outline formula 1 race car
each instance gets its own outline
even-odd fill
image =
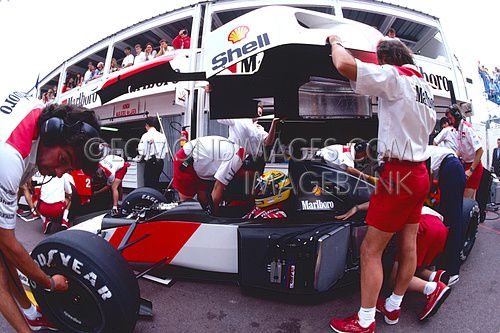
[[[225,281],[231,280],[243,287],[258,288],[280,293],[303,294],[323,293],[355,280],[359,267],[360,245],[367,229],[362,214],[357,214],[347,221],[336,221],[334,216],[345,212],[355,205],[368,201],[374,189],[373,185],[317,161],[290,161],[288,173],[291,187],[279,189],[296,191],[287,197],[293,210],[289,210],[286,218],[232,218],[211,216],[195,201],[167,203],[163,196],[153,189],[141,188],[130,193],[123,201],[127,216],[117,217],[101,214],[66,231],[58,233],[42,241],[32,252],[32,257],[47,274],[61,273],[68,277],[71,288],[66,294],[49,293],[31,281],[31,288],[45,314],[67,332],[132,332],[141,307],[142,311],[149,307],[140,297],[136,277],[147,275],[158,282],[171,278],[219,279]],[[475,201],[465,200],[464,205],[464,225],[468,226],[463,255],[464,261],[473,246],[478,222],[478,209]],[[388,250],[384,256],[385,268],[391,268],[394,251]]]

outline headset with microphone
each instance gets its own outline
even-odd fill
[[[448,109],[447,112],[448,112],[452,115],[455,120],[455,121],[459,121],[463,119],[463,116],[460,110],[456,104],[452,104]]]
[[[45,121],[42,125],[40,132],[40,139],[42,143],[46,146],[54,146],[59,144],[64,144],[67,139],[74,135],[78,134],[82,134],[88,137],[88,138],[99,137],[99,132],[92,126],[87,123],[82,121],[78,121],[71,125],[67,125],[62,118],[56,117],[52,117]]]

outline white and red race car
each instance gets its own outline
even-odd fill
[[[148,308],[148,303],[141,299],[134,271],[160,282],[172,277],[189,275],[196,278],[231,279],[242,286],[262,288],[275,292],[310,294],[325,292],[342,285],[356,275],[359,264],[359,248],[366,229],[362,214],[341,223],[333,218],[357,204],[368,201],[373,189],[372,185],[317,161],[304,159],[295,161],[288,163],[288,174],[292,184],[302,184],[291,199],[293,203],[286,219],[247,219],[210,216],[196,201],[168,203],[162,195],[150,189],[137,189],[124,199],[126,216],[117,217],[101,214],[44,240],[33,250],[32,257],[47,274],[63,274],[70,280],[70,291],[60,294],[47,292],[31,280],[31,288],[44,313],[65,332],[132,332],[140,311]],[[329,47],[324,46],[326,36],[333,34],[351,37],[342,44],[360,59],[375,62],[375,46],[381,34],[371,27],[344,19],[289,7],[265,7],[246,14],[212,32],[208,37],[204,58],[206,69],[204,73],[180,73],[173,70],[166,59],[160,59],[126,72],[106,83],[97,93],[103,103],[140,86],[158,81],[206,80],[211,84],[210,109],[212,118],[253,117],[258,98],[273,98],[274,113],[289,119],[344,117],[351,111],[355,119],[352,123],[339,121],[336,127],[321,126],[321,122],[296,125],[291,120],[289,127],[282,129],[281,138],[285,141],[308,132],[335,131],[338,136],[365,137],[377,127],[361,109],[371,104],[369,99],[344,92],[350,97],[335,99],[337,103],[315,104],[310,97],[316,92],[323,97],[325,89],[343,79],[332,65]],[[467,200],[464,204],[468,239],[464,252],[465,258],[473,244],[477,228],[477,203]],[[253,57],[257,60],[254,70],[240,74],[238,64]],[[280,22],[271,25],[262,22]]]

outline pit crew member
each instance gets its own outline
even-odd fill
[[[234,119],[219,119],[218,122],[229,127],[229,134],[228,139],[233,142],[244,148],[249,156],[247,160],[255,164],[254,168],[262,173],[265,167],[264,147],[268,147],[273,145],[275,139],[276,129],[280,119],[275,117],[272,121],[269,133],[265,131],[263,127],[257,123],[257,117],[252,119],[248,118]],[[258,105],[256,116],[261,117],[263,113],[262,105]]]
[[[445,147],[452,149],[453,151],[457,151],[458,147],[457,138],[457,132],[453,126],[451,126],[450,122],[447,117],[442,117],[440,120],[440,127],[443,129],[434,137],[433,141],[434,145],[438,146]]]
[[[463,167],[454,151],[446,147],[429,146],[428,150],[431,158],[431,172],[434,178],[437,177],[440,191],[440,202],[439,209],[444,218],[444,223],[450,228],[446,246],[446,268],[449,279],[447,284],[450,286],[458,282],[460,266],[460,253],[464,242],[463,237],[463,230],[465,226],[462,225],[464,220],[463,215],[463,195],[466,183],[466,179]]]
[[[173,186],[179,193],[181,202],[192,198],[196,195],[202,206],[211,208],[213,214],[217,214],[221,202],[224,189],[240,170],[242,166],[245,153],[243,148],[225,138],[218,136],[205,136],[186,142],[182,148],[177,152],[174,161]],[[210,180],[215,182],[211,194],[207,195],[206,191],[208,190]]]
[[[425,163],[429,156],[426,151],[429,137],[435,126],[436,116],[431,88],[417,69],[410,50],[399,39],[383,38],[377,43],[377,57],[379,65],[365,63],[354,58],[343,46],[339,37],[333,35],[327,38],[331,46],[332,61],[339,73],[349,79],[354,90],[357,94],[377,96],[379,124],[378,135],[378,154],[384,163],[375,192],[370,201],[370,207],[366,219],[368,230],[361,247],[361,307],[358,313],[348,318],[335,318],[330,321],[330,327],[337,332],[375,332],[375,315],[377,300],[382,284],[383,276],[381,260],[383,251],[395,232],[399,234],[399,265],[394,290],[387,303],[386,310],[391,311],[398,310],[409,283],[416,269],[416,239],[422,207],[430,186]]]
[[[445,270],[432,271],[426,268],[432,264],[437,255],[443,252],[448,234],[448,230],[443,223],[443,217],[438,213],[425,206],[422,208],[420,220],[418,225],[417,244],[417,268],[416,273],[411,279],[407,290],[421,293],[427,296],[427,301],[419,316],[419,320],[424,320],[435,314],[449,294],[450,289],[443,280],[445,274]],[[389,299],[378,299],[376,309],[384,315],[385,322],[390,325],[398,324],[400,313],[400,309],[389,311],[385,310],[388,304]],[[335,218],[345,221],[359,211],[367,210],[369,206],[369,202],[355,206],[346,213]],[[397,257],[391,273],[391,286],[395,283],[398,270],[398,259]]]
[[[40,191],[40,200],[38,206],[42,221],[42,230],[44,234],[47,234],[50,230],[53,221],[57,219],[61,219],[61,227],[67,230],[70,226],[68,219],[69,210],[71,205],[71,200],[72,190],[71,185],[72,177],[66,172],[61,178],[53,177],[50,179],[43,182]]]
[[[114,155],[108,155],[100,161],[98,167],[97,172],[101,177],[106,179],[106,186],[105,186],[94,193],[95,197],[96,196],[111,189],[112,195],[112,215],[118,215],[118,201],[121,200],[123,194],[122,187],[122,182],[130,164],[123,159],[122,157]]]
[[[481,162],[481,158],[483,153],[483,149],[479,138],[471,124],[465,121],[457,105],[452,105],[445,113],[453,127],[457,130],[458,156],[462,159],[465,164],[465,173],[467,180],[465,187],[464,197],[468,198],[475,199],[476,192],[479,187],[483,171],[483,166]]]
[[[31,332],[30,327],[35,330],[51,326],[40,312],[29,300],[23,290],[16,269],[18,269],[39,285],[52,291],[65,292],[68,288],[68,280],[62,275],[48,276],[42,271],[15,237],[16,211],[17,204],[16,199],[19,186],[29,180],[37,168],[44,175],[60,177],[71,169],[80,169],[93,173],[98,164],[86,157],[91,151],[86,143],[90,139],[99,136],[99,125],[93,112],[76,106],[52,104],[44,107],[40,101],[20,92],[13,92],[0,99],[0,176],[0,248],[2,260],[0,260],[0,277],[2,282],[0,286],[0,310],[5,318],[16,331],[26,333]],[[24,317],[17,304],[23,309]]]

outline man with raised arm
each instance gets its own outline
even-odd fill
[[[375,331],[375,315],[377,303],[383,279],[381,257],[386,246],[395,233],[399,233],[399,264],[393,294],[388,298],[378,304],[382,306],[377,309],[386,315],[399,310],[401,302],[416,269],[416,239],[422,207],[430,186],[425,162],[429,157],[427,146],[429,137],[435,126],[436,116],[431,88],[416,67],[411,52],[400,40],[393,38],[382,38],[377,45],[377,53],[378,65],[366,63],[354,58],[343,46],[340,38],[336,35],[328,36],[333,64],[340,74],[349,79],[354,90],[358,94],[378,97],[378,156],[384,164],[375,191],[370,200],[370,206],[366,219],[368,230],[361,247],[361,307],[357,313],[347,318],[335,318],[330,321],[330,327],[337,332],[360,332],[369,333]]]

